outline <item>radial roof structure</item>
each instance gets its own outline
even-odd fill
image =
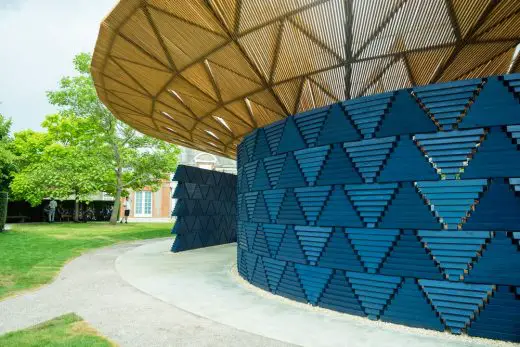
[[[330,104],[338,101],[406,87],[520,71],[520,65],[513,56],[520,39],[520,0],[180,0],[122,0],[102,23],[92,62],[92,72],[99,97],[114,115],[142,132],[174,143],[233,158],[236,153],[236,146],[245,134],[295,113]]]

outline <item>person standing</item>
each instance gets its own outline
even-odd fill
[[[121,222],[122,224],[124,219],[126,225],[128,222],[128,216],[130,215],[131,205],[131,201],[128,196],[123,204],[124,208],[124,216],[125,217],[121,218],[120,224]]]
[[[49,223],[53,223],[54,222],[56,209],[58,205],[54,198],[51,198],[51,200],[49,204],[48,219]]]

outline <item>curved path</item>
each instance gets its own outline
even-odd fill
[[[68,312],[76,312],[104,335],[124,346],[286,346],[294,345],[317,346],[422,346],[461,346],[510,345],[502,342],[456,336],[448,334],[403,327],[342,314],[292,302],[256,289],[237,276],[235,268],[236,245],[232,244],[174,254],[170,252],[171,238],[122,244],[88,253],[67,264],[53,283],[35,292],[0,301],[0,333],[27,327]]]
[[[283,346],[288,344],[238,330],[182,310],[143,292],[124,281],[118,274],[115,267],[118,257],[130,251],[151,245],[162,245],[158,248],[165,256],[170,254],[169,250],[172,240],[158,240],[141,241],[117,245],[90,252],[77,258],[65,266],[54,282],[34,292],[27,293],[0,301],[0,335],[7,332],[28,327],[69,312],[76,312],[101,333],[122,346]]]

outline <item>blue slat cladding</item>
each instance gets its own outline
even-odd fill
[[[520,257],[520,74],[474,79],[400,90],[347,101],[298,114],[256,131],[245,137],[237,149],[238,171],[236,192],[228,187],[228,180],[212,175],[202,175],[195,169],[179,169],[176,175],[190,182],[177,188],[173,196],[186,202],[174,210],[187,216],[179,216],[174,230],[185,235],[178,241],[200,246],[217,243],[235,231],[228,232],[229,221],[238,218],[238,240],[237,263],[240,275],[258,287],[289,298],[346,313],[417,327],[519,342]],[[218,230],[215,235],[204,235],[207,228]],[[237,192],[236,203],[229,201]]]

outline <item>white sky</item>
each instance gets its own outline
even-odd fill
[[[0,0],[0,113],[13,119],[13,131],[29,128],[37,130],[41,129],[40,124],[46,115],[54,112],[55,108],[47,102],[45,91],[56,89],[60,77],[73,74],[72,59],[77,53],[93,51],[101,21],[110,11],[117,1],[113,0]]]

